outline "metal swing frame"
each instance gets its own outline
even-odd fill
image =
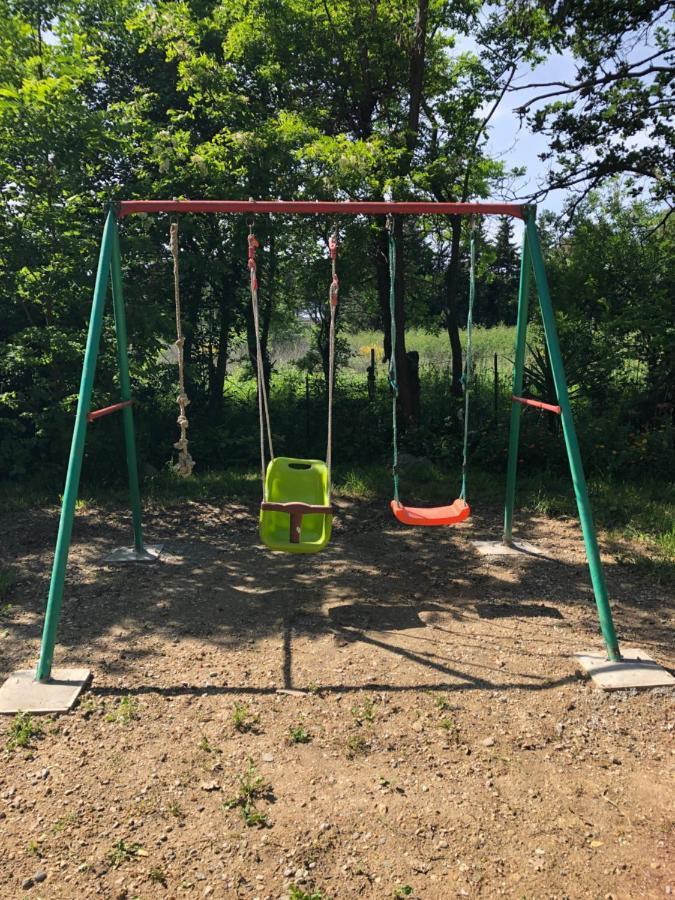
[[[535,206],[501,203],[248,201],[230,200],[132,200],[110,205],[103,230],[77,407],[43,630],[39,660],[35,672],[26,671],[12,675],[30,677],[34,687],[55,690],[67,684],[75,685],[65,706],[48,700],[31,708],[46,711],[69,709],[85,682],[86,670],[74,670],[72,684],[68,680],[69,670],[60,670],[60,678],[52,677],[52,663],[62,606],[64,586],[88,423],[110,413],[121,411],[125,439],[134,543],[132,556],[137,559],[156,559],[157,555],[143,543],[141,504],[129,369],[118,223],[130,214],[253,214],[414,215],[509,216],[524,220],[525,226],[521,262],[504,520],[502,540],[507,545],[512,543],[520,420],[523,405],[540,405],[522,396],[531,272],[534,278],[558,402],[541,407],[560,416],[597,609],[608,658],[615,667],[621,661],[570,402],[553,309],[535,219]],[[100,410],[90,410],[92,393],[109,283],[111,284],[120,384],[120,401]],[[0,711],[10,712],[10,707],[0,701]]]

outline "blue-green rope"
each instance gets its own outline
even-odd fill
[[[395,502],[399,502],[398,449],[397,414],[397,404],[399,392],[397,380],[396,351],[395,286],[396,264],[396,249],[393,224],[393,219],[389,219],[387,224],[388,236],[389,282],[390,328],[391,345],[389,363],[388,377],[392,392],[392,418],[393,440],[393,463],[392,467]]]
[[[473,310],[475,295],[475,229],[472,221],[470,240],[469,302],[467,320],[467,334],[465,364],[463,377],[464,397],[465,401],[464,408],[464,424],[462,470],[462,484],[460,498],[466,501],[467,495],[467,472],[470,396],[472,385],[472,332]]]

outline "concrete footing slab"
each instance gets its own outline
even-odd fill
[[[547,559],[551,558],[544,551],[532,544],[526,541],[514,541],[508,544],[501,541],[487,541],[478,540],[470,542],[482,556],[512,556],[516,557],[524,555]]]
[[[633,648],[621,649],[621,661],[610,661],[604,651],[587,651],[573,655],[577,664],[593,681],[597,686],[606,691],[628,689],[643,689],[661,687],[675,687],[675,677],[662,667],[643,650]]]
[[[83,668],[77,669],[53,669],[50,679],[45,682],[35,681],[35,670],[20,670],[11,674],[0,688],[0,714],[12,714],[20,711],[34,713],[50,713],[67,712],[72,708],[83,690],[91,679],[91,671]]]
[[[137,552],[134,547],[123,547],[117,548],[109,553],[103,560],[104,563],[111,564],[150,563],[158,561],[162,553],[163,545],[146,545],[141,553]]]

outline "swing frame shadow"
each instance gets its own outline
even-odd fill
[[[61,614],[64,586],[81,472],[90,406],[109,284],[111,284],[120,386],[119,410],[123,419],[135,553],[140,558],[145,552],[142,529],[140,491],[130,381],[119,230],[119,222],[130,214],[221,214],[364,215],[495,215],[516,217],[525,221],[521,261],[509,445],[504,521],[503,544],[512,544],[521,403],[514,399],[522,396],[531,270],[534,274],[544,332],[551,363],[564,437],[600,625],[609,661],[617,663],[621,660],[572,413],[551,298],[536,225],[536,206],[504,203],[365,202],[197,200],[131,200],[109,205],[101,242],[81,380],[40,649],[35,679],[42,687],[50,682],[56,637]]]

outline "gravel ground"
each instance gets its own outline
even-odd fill
[[[257,543],[255,510],[242,504],[191,503],[146,511],[146,538],[166,544],[163,562],[144,567],[113,568],[99,563],[106,550],[129,541],[127,512],[88,508],[77,514],[56,664],[88,665],[95,677],[75,710],[63,717],[40,717],[29,747],[0,751],[0,898],[18,898],[313,898],[607,898],[662,897],[675,893],[673,691],[601,693],[577,674],[571,654],[601,645],[579,529],[572,519],[521,518],[521,534],[541,548],[542,557],[480,557],[469,541],[499,532],[498,509],[456,529],[403,529],[379,506],[342,502],[331,547],[312,558],[271,554]],[[18,575],[0,622],[0,676],[35,664],[58,515],[54,508],[1,516],[0,565]],[[618,631],[626,646],[639,646],[670,668],[675,666],[672,593],[647,570],[619,564],[608,551],[603,553]],[[1,720],[2,744],[11,738],[12,718]]]

